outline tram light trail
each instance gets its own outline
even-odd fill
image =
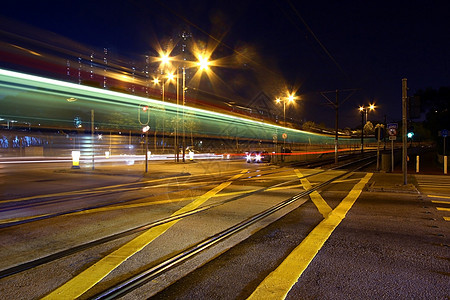
[[[46,122],[51,124],[52,129],[59,125],[67,126],[72,123],[77,114],[85,114],[94,108],[96,115],[96,127],[99,131],[113,128],[134,129],[138,130],[137,107],[142,104],[148,105],[151,114],[149,127],[153,130],[162,130],[162,124],[158,121],[164,112],[167,119],[176,119],[176,113],[181,107],[176,104],[119,92],[82,85],[6,70],[0,68],[0,94],[3,98],[0,102],[1,113],[0,117],[6,119],[15,119],[35,125],[39,123],[43,129]],[[278,139],[281,140],[281,133],[287,133],[291,142],[324,144],[333,142],[332,136],[307,132],[234,115],[229,115],[222,113],[184,105],[185,117],[196,123],[192,130],[193,134],[216,136],[226,135],[233,138],[243,138],[263,140],[272,140],[274,135],[279,135]],[[88,117],[84,116],[84,121],[88,122]],[[348,143],[354,143],[350,139]]]

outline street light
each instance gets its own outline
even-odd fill
[[[185,133],[185,117],[184,106],[186,102],[186,92],[188,88],[187,89],[186,82],[186,70],[191,68],[193,67],[189,67],[183,66],[182,69],[182,92],[183,114],[183,127],[182,148],[182,159],[184,163],[185,161],[185,152],[186,148]],[[205,72],[209,71],[210,65],[209,57],[201,54],[197,54],[196,56],[198,61],[195,64],[200,72]],[[190,62],[191,64],[192,66],[192,62]]]
[[[276,103],[279,104],[282,102],[283,102],[283,111],[284,125],[286,128],[286,102],[291,103],[293,103],[295,99],[295,98],[294,94],[290,93],[287,97],[279,97],[276,99]],[[286,140],[286,136],[284,132],[283,135],[283,154],[286,150],[285,145]],[[284,158],[284,156],[282,156],[282,161]]]
[[[176,119],[174,141],[176,149],[175,158],[178,162],[179,151],[178,146],[178,116],[179,94],[179,80],[180,78],[179,73],[180,65],[182,64],[181,68],[182,74],[182,97],[183,107],[185,104],[185,94],[187,89],[186,84],[186,69],[194,67],[198,67],[198,71],[205,72],[209,71],[210,66],[209,55],[199,51],[193,51],[198,61],[179,61],[175,60],[178,64],[178,66],[175,66],[177,74],[172,73],[168,73],[166,77],[169,82],[175,80],[176,80],[177,98],[177,114]],[[174,60],[166,53],[161,53],[159,59],[161,67],[167,65]],[[184,117],[184,108],[183,110],[183,163],[185,160],[185,146]],[[165,83],[164,78],[162,83],[163,93],[163,102],[164,100],[164,89]],[[158,84],[159,80],[155,79],[153,83]],[[186,63],[192,67],[185,67]],[[164,138],[164,126],[163,128],[163,140]]]
[[[370,104],[370,105],[366,107],[362,106],[359,107],[359,110],[361,114],[361,126],[362,124],[361,133],[361,152],[363,155],[364,149],[364,124],[367,123],[368,119],[368,115],[369,111],[371,111],[375,110],[375,106],[374,104]],[[364,120],[364,115],[365,117],[365,123]]]
[[[284,98],[279,97],[276,99],[276,103],[279,104],[282,102],[283,102],[283,109],[284,123],[283,121],[285,128],[286,126],[286,117],[285,119],[286,113],[286,102],[291,103],[293,103],[295,99],[295,96],[292,94],[290,94],[286,97],[282,97]]]

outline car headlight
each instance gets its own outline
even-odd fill
[[[257,162],[261,161],[261,155],[256,155],[256,160]]]

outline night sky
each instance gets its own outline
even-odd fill
[[[319,92],[352,89],[359,89],[340,108],[341,127],[348,126],[355,127],[361,121],[356,107],[375,102],[378,108],[370,119],[382,121],[386,114],[388,122],[400,120],[401,116],[401,79],[407,77],[410,97],[416,90],[450,85],[450,1],[324,1],[234,1],[153,1],[10,1],[2,4],[1,16],[52,32],[97,49],[109,47],[122,55],[136,60],[143,55],[153,52],[157,41],[163,41],[175,35],[181,30],[188,29],[193,35],[193,39],[209,43],[212,37],[222,40],[212,57],[235,56],[234,61],[239,62],[229,70],[223,70],[225,84],[229,78],[239,78],[245,86],[247,66],[267,80],[276,83],[283,82],[287,87],[296,89],[303,102],[289,113],[304,121],[311,120],[334,128],[334,111]],[[238,95],[245,98],[252,95],[243,95],[239,89],[230,88],[225,93],[228,98]],[[343,90],[340,95],[342,101],[349,94]],[[330,92],[329,97],[334,101],[335,94]]]

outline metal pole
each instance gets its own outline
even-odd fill
[[[286,150],[285,146],[285,142],[286,140],[287,139],[283,138],[283,143],[282,160],[284,163],[285,154],[284,154]],[[284,126],[286,129],[286,122],[285,113],[285,109],[286,99],[283,99],[283,104],[284,120]],[[285,129],[284,131],[286,131]]]
[[[362,124],[361,133],[361,154],[363,154],[364,150],[364,111],[361,111],[361,126]]]
[[[92,157],[92,170],[96,169],[95,168],[94,153],[95,146],[94,148],[94,111],[92,108],[91,113],[91,135]]]
[[[338,90],[336,90],[336,104],[335,108],[336,112],[335,123],[335,164],[339,163],[338,162],[338,123],[338,110],[339,106],[338,97]]]
[[[176,90],[177,88],[176,95],[177,99],[176,116],[175,128],[174,132],[175,132],[174,138],[175,156],[175,161],[178,162],[179,162],[179,156],[178,137],[178,121],[179,101],[179,69],[177,66],[176,77]]]
[[[149,172],[148,171],[148,129],[145,134],[146,134],[145,137],[145,146],[146,144],[145,152],[146,150],[145,155],[145,173]]]
[[[380,132],[382,127],[380,126],[378,126],[377,144],[377,171],[381,170],[380,169],[379,165],[380,165],[379,161],[380,161],[379,151],[380,137]]]
[[[395,141],[391,140],[391,171],[393,174],[394,170],[394,142]]]
[[[164,141],[165,131],[165,105],[164,107],[163,118],[163,122],[162,139],[162,151],[164,155],[165,145]],[[164,104],[165,98],[164,100],[165,86],[165,82],[163,77],[162,88],[162,101]]]
[[[443,156],[446,156],[446,138],[444,135],[443,142]]]
[[[386,150],[386,139],[387,131],[386,133],[387,126],[386,115],[384,115],[384,129],[385,127],[384,132],[384,136],[383,134],[384,140],[384,150]]]
[[[403,184],[406,185],[407,183],[407,79],[403,77],[402,82],[402,127],[403,155],[402,160],[403,180]]]
[[[183,79],[182,86],[182,92],[183,110],[183,120],[182,128],[183,132],[182,143],[182,149],[183,147],[182,154],[182,161],[185,162],[186,140],[185,142],[185,112],[184,108],[185,102],[185,73],[185,67],[183,67],[182,70],[182,81]]]

